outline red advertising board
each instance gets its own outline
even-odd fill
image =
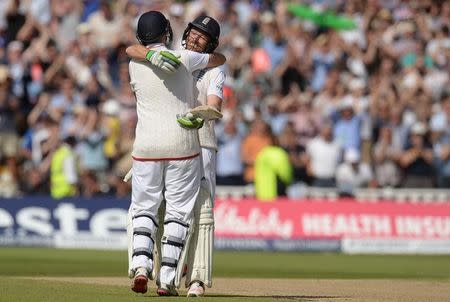
[[[326,201],[279,201],[271,203],[265,203],[251,199],[236,201],[231,200],[216,200],[215,205],[216,237],[237,238],[292,239],[368,239],[446,240],[450,240],[450,203],[434,204],[403,204],[385,201],[377,203],[368,203],[344,200],[332,202]]]

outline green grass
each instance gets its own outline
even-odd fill
[[[247,252],[216,252],[214,260],[214,277],[249,278],[385,278],[418,279],[450,279],[450,256],[373,255],[350,255],[319,253],[269,253]],[[125,251],[64,250],[58,249],[25,248],[0,248],[0,275],[5,276],[127,276],[127,256]]]
[[[181,301],[192,300],[184,297],[184,290],[179,293],[183,296],[170,298],[155,296],[153,287],[144,295],[131,293],[128,286],[112,286],[93,284],[83,284],[18,278],[22,276],[112,276],[125,277],[127,272],[127,256],[125,251],[64,250],[35,248],[0,248],[0,302],[45,302],[60,301],[65,302],[92,301],[96,302],[147,301]],[[370,278],[431,279],[450,279],[450,256],[357,255],[357,256],[334,254],[232,252],[217,252],[215,256],[214,277],[249,278]],[[307,297],[288,296],[284,297],[255,297],[222,295],[218,294],[202,298],[204,302],[213,301],[217,302],[260,301],[312,301]]]
[[[101,302],[125,302],[166,301],[192,301],[192,298],[185,298],[185,291],[181,291],[179,297],[158,297],[154,292],[154,288],[152,288],[144,295],[132,293],[128,287],[120,286],[115,286],[97,285],[57,282],[23,279],[7,277],[0,277],[0,302]],[[276,301],[293,301],[291,297],[279,298],[281,297],[254,297],[222,295],[208,295],[210,296],[201,298],[201,301],[228,302],[237,302],[245,300],[246,302],[261,301],[271,302]],[[294,301],[306,301],[300,297]]]

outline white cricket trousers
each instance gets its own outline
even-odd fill
[[[133,227],[133,249],[132,268],[145,267],[150,273],[153,267],[152,254],[156,232],[159,223],[158,218],[158,209],[163,199],[166,199],[166,211],[164,221],[164,234],[162,240],[162,258],[160,274],[160,283],[173,284],[175,273],[181,251],[184,245],[189,226],[192,219],[193,209],[199,193],[201,176],[201,160],[198,156],[193,158],[182,160],[150,161],[133,161],[131,210]]]

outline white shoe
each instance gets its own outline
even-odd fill
[[[136,271],[134,278],[131,285],[131,289],[135,292],[143,294],[147,292],[147,282],[148,284],[147,270],[142,267],[138,267]]]
[[[174,286],[173,286],[163,283],[162,282],[157,290],[157,294],[160,296],[178,296],[178,293]]]
[[[204,296],[205,291],[205,287],[203,283],[198,281],[193,281],[195,282],[192,282],[187,293],[187,297],[199,297]]]

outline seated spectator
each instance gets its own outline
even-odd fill
[[[336,170],[341,158],[341,149],[338,143],[333,141],[332,122],[324,122],[321,129],[320,134],[308,142],[306,148],[309,159],[308,162],[308,170],[309,174],[312,178],[312,185],[319,187],[331,187],[335,186],[335,178]]]
[[[378,184],[382,187],[388,186],[395,187],[399,185],[401,180],[400,175],[400,171],[398,165],[398,161],[400,156],[400,152],[398,152],[392,144],[392,132],[391,128],[387,127],[382,127],[380,130],[378,142],[375,144],[373,152],[375,172],[375,176]]]
[[[231,117],[229,120],[225,120],[224,125],[223,134],[217,136],[218,140],[217,166],[216,181],[218,185],[234,185],[236,186],[244,184],[244,177],[243,179],[244,171],[243,164],[241,160],[241,151],[242,137],[238,130],[235,119]]]
[[[373,185],[373,175],[371,169],[369,165],[360,161],[360,154],[358,150],[353,149],[349,149],[345,151],[344,162],[339,165],[337,169],[336,175],[336,179],[337,187],[341,196],[348,197],[354,197],[355,189],[367,187],[369,184]]]
[[[400,155],[400,166],[402,167],[404,175],[402,186],[412,188],[416,187],[419,188],[432,187],[434,184],[434,172],[432,164],[433,160],[433,152],[429,143],[426,139],[427,128],[423,123],[417,122],[410,129],[409,141],[404,152]]]

